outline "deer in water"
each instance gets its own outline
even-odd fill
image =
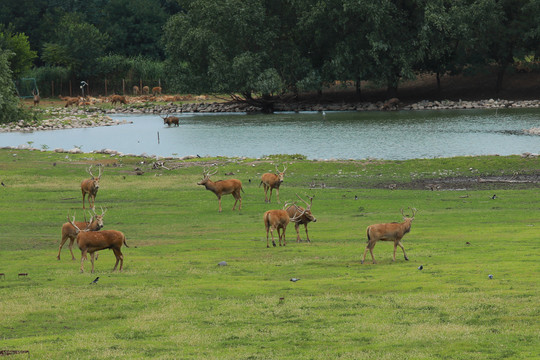
[[[169,128],[171,125],[178,126],[179,126],[179,117],[173,116],[169,116],[169,114],[168,114],[164,117],[160,116],[163,120],[165,125],[166,124],[167,124]]]
[[[299,225],[303,224],[305,228],[307,242],[311,242],[309,238],[307,226],[310,222],[316,222],[317,220],[313,215],[311,211],[313,197],[309,197],[311,203],[308,203],[297,194],[296,195],[299,199],[306,204],[306,209],[293,203],[290,206],[286,207],[286,211],[291,219],[298,219],[295,221],[295,228],[297,235],[297,242],[302,242],[299,234]]]
[[[91,171],[92,165],[87,171],[91,177],[90,179],[86,179],[81,182],[81,188],[83,200],[83,209],[85,209],[85,197],[88,193],[88,202],[91,209],[95,210],[95,198],[97,194],[99,187],[99,183],[102,173],[100,165],[99,169],[99,173],[97,177],[94,176]]]
[[[70,252],[72,256],[72,260],[75,260],[75,258],[72,250],[73,244],[77,236],[77,231],[69,222],[65,222],[62,227],[62,236],[58,254],[57,256],[57,260],[60,260],[60,256],[61,250],[63,246],[68,239],[70,240],[69,247]],[[102,209],[100,216],[94,212],[88,222],[74,222],[78,227],[90,231],[98,231],[102,229],[104,225],[103,218],[106,212]]]
[[[277,201],[279,204],[279,188],[281,184],[284,180],[284,174],[287,168],[286,169],[285,165],[283,171],[279,171],[276,164],[276,174],[272,173],[266,173],[261,176],[261,181],[259,185],[263,184],[265,195],[265,202],[270,203],[271,201],[272,190],[275,188],[276,190]],[[267,191],[270,190],[270,195],[271,196],[267,197]]]
[[[125,236],[122,232],[114,230],[90,231],[86,229],[81,230],[75,223],[75,216],[72,221],[68,215],[68,222],[75,228],[77,235],[77,244],[81,251],[81,265],[80,269],[81,273],[84,272],[83,264],[85,259],[87,259],[87,253],[90,253],[92,268],[91,272],[94,273],[94,255],[96,251],[107,249],[112,249],[116,258],[116,262],[113,271],[117,269],[118,264],[120,263],[119,271],[122,271],[123,263],[123,255],[121,251],[122,244],[128,247]]]
[[[265,212],[263,216],[263,220],[265,225],[267,238],[267,248],[269,248],[269,231],[272,238],[272,243],[275,248],[276,244],[274,240],[273,231],[277,230],[279,241],[279,246],[282,246],[282,238],[283,240],[283,246],[286,246],[285,234],[287,226],[291,221],[296,223],[305,212],[300,212],[292,217],[290,215],[285,209],[291,206],[295,206],[295,204],[286,203],[283,209],[269,210]]]
[[[217,195],[219,206],[218,211],[221,212],[222,210],[221,203],[221,199],[222,195],[232,194],[235,199],[234,205],[232,209],[234,212],[237,202],[239,202],[239,210],[241,210],[241,206],[242,202],[241,193],[243,190],[241,181],[236,179],[221,180],[214,182],[209,177],[217,173],[218,169],[216,168],[212,174],[208,169],[203,170],[203,179],[196,184],[200,185],[204,185],[206,189],[211,191]]]
[[[373,253],[373,249],[377,241],[393,241],[394,243],[393,262],[396,258],[396,249],[398,245],[403,251],[405,260],[409,261],[401,241],[404,235],[410,232],[412,222],[417,211],[415,208],[412,208],[412,216],[408,217],[403,213],[403,209],[400,210],[403,217],[403,223],[395,223],[397,222],[371,225],[367,227],[367,233],[368,241],[361,263],[364,263],[367,251],[369,250],[374,264],[376,263]]]

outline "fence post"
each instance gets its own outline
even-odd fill
[[[122,79],[122,83],[123,95],[125,95],[125,79]]]
[[[69,92],[71,98],[72,96],[72,82],[70,78],[69,83]]]
[[[108,96],[107,81],[106,77],[105,80],[105,96]]]
[[[54,97],[54,81],[51,81],[51,97]]]

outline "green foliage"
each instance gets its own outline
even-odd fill
[[[9,59],[13,54],[9,51],[0,49],[0,123],[5,123],[15,121],[20,119],[23,113],[19,107],[19,101],[15,94],[15,89],[12,77],[12,72],[10,68]]]
[[[9,60],[11,70],[14,78],[18,78],[26,73],[31,67],[35,58],[37,57],[37,53],[31,50],[28,38],[29,37],[22,33],[13,33],[12,27],[5,28],[1,23],[0,26],[0,49],[8,50],[13,53]]]

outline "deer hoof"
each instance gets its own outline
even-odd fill
[[[276,248],[276,243],[275,242],[272,243],[274,248],[275,246]]]
[[[407,257],[405,257],[405,260],[408,261],[410,259]]]

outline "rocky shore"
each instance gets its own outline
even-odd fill
[[[245,103],[239,102],[190,103],[186,104],[172,102],[165,104],[143,103],[123,105],[112,109],[106,109],[94,106],[89,106],[78,108],[42,109],[45,120],[33,122],[25,122],[21,121],[13,123],[0,125],[0,132],[12,132],[37,131],[119,125],[131,122],[127,120],[114,120],[110,117],[119,114],[153,114],[176,113],[210,113],[229,112],[256,113],[261,112],[261,108]],[[389,111],[406,110],[411,111],[434,110],[470,109],[536,108],[540,108],[540,100],[527,100],[521,101],[493,99],[476,101],[451,101],[447,100],[437,101],[424,100],[417,103],[407,104],[402,103],[397,99],[392,99],[386,102],[326,103],[314,103],[296,102],[278,103],[274,104],[274,112],[335,111]],[[534,135],[540,135],[540,128],[524,129],[527,134]]]

